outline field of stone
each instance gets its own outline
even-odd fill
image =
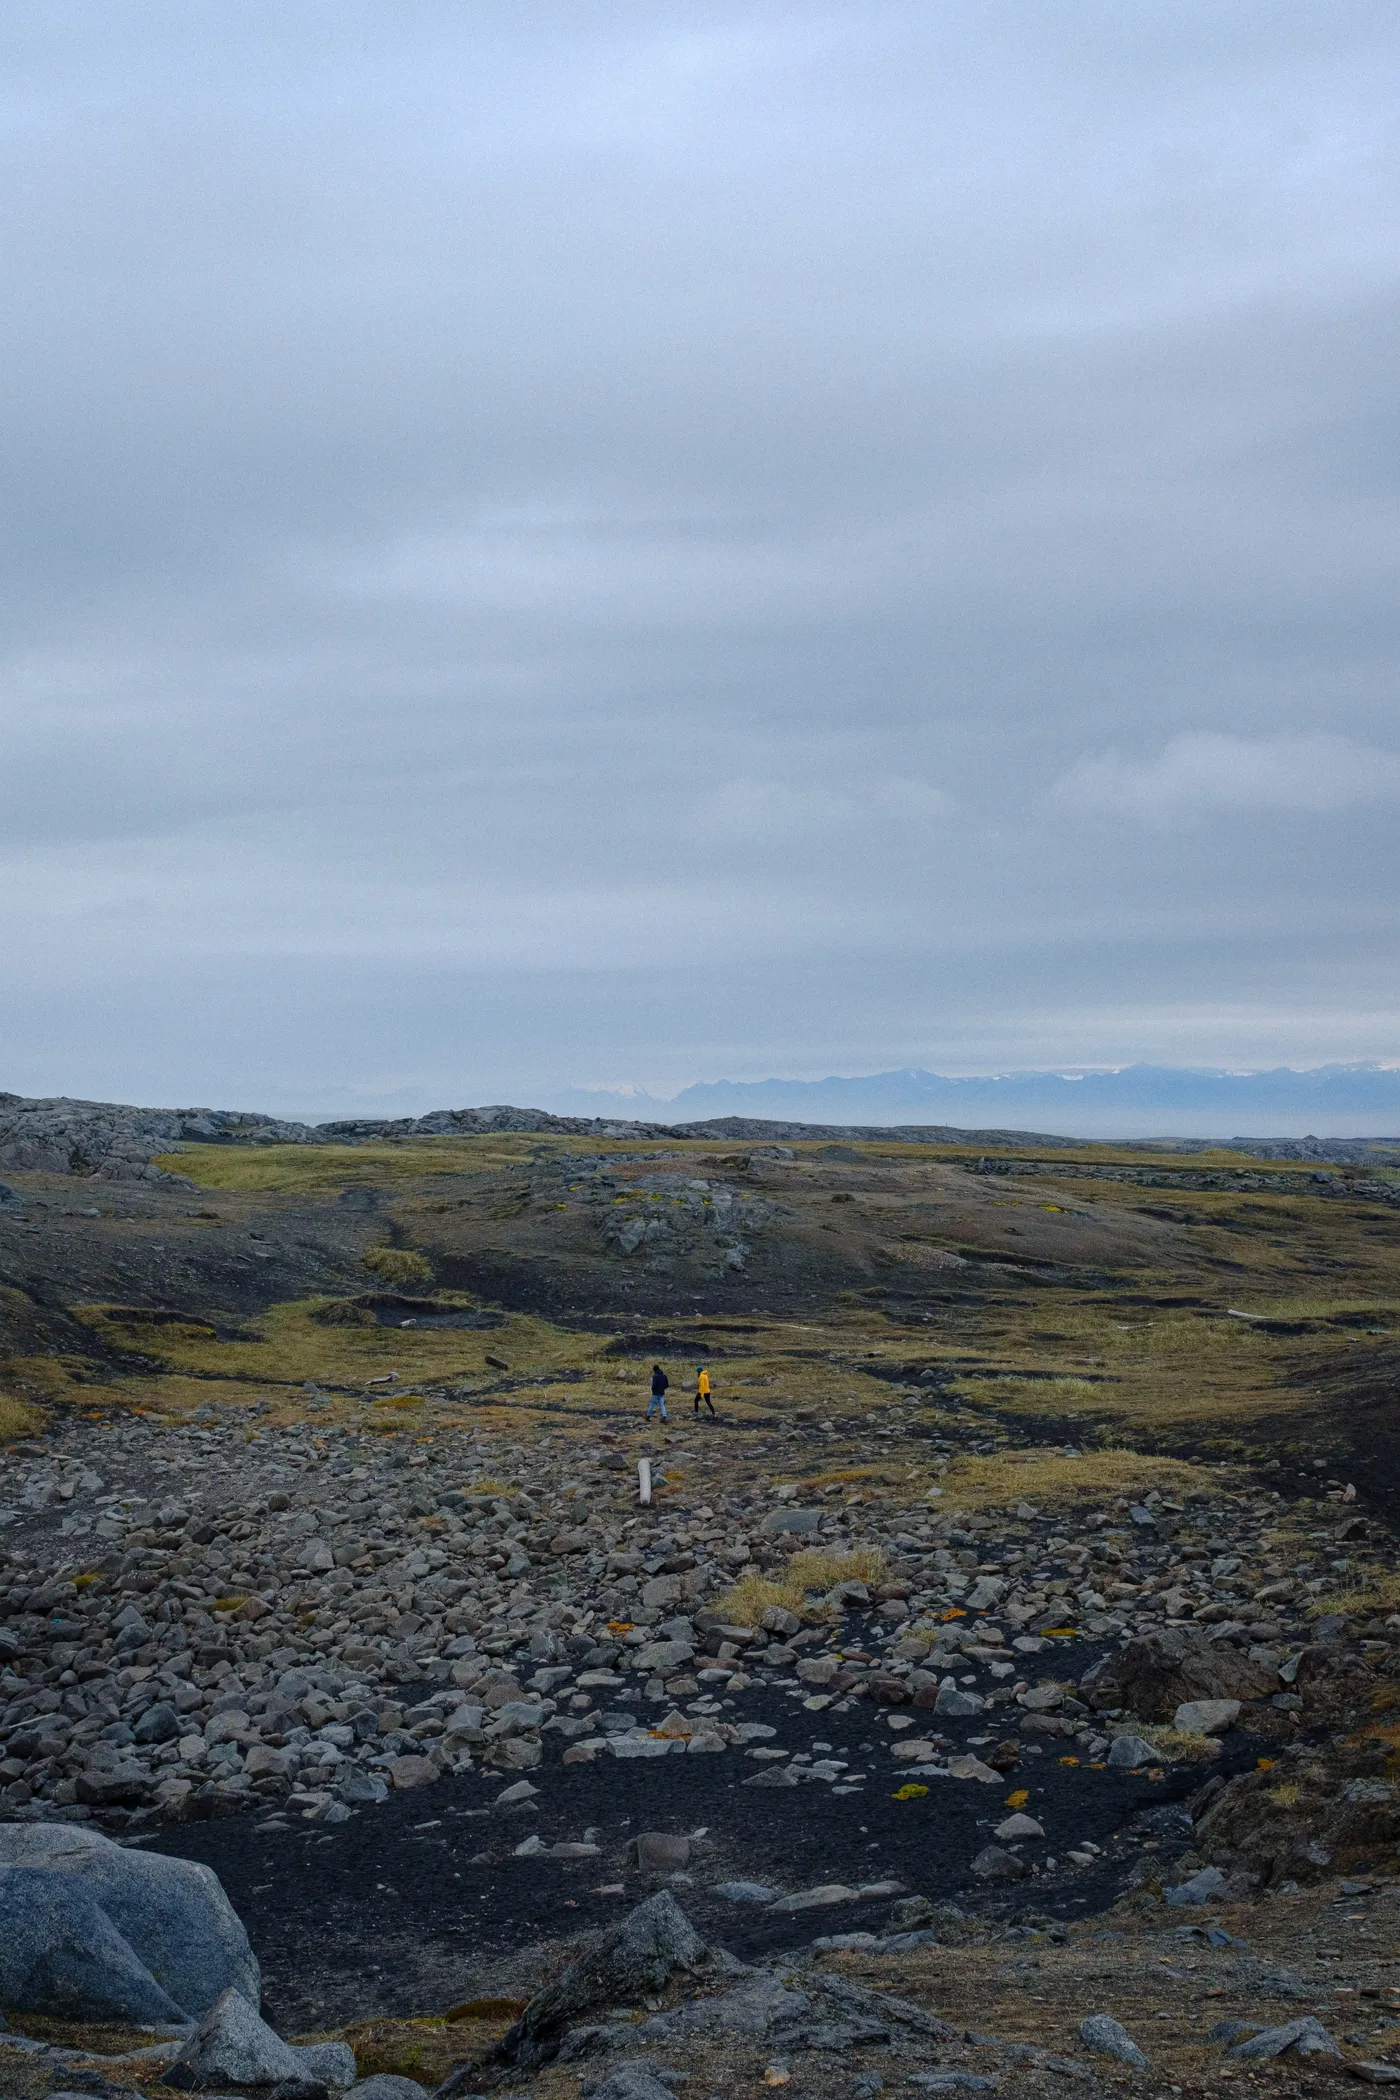
[[[51,1105],[0,1137],[0,1431],[0,1907],[37,1883],[43,1832],[133,1874],[183,1860],[213,1869],[246,1937],[266,2019],[285,2036],[354,2049],[278,2075],[332,2091],[377,2077],[632,2100],[790,2082],[813,2094],[910,2090],[1212,2089],[1224,2080],[1400,2082],[1392,1999],[1400,1724],[1400,1587],[1394,1567],[1400,1184],[1388,1159],[858,1137],[654,1134],[553,1127],[335,1135],[92,1119],[63,1134]],[[0,1960],[0,2074],[18,2091],[150,2089],[159,2078],[239,2091],[215,2040],[172,2070],[199,2005],[166,1988],[127,1917],[137,1982],[78,2007],[19,1931]],[[574,1963],[593,1977],[530,2049],[510,2024]],[[670,1374],[669,1422],[644,1418],[652,1364]],[[693,1408],[698,1363],[713,1380],[716,1415]]]

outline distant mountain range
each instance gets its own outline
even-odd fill
[[[1085,1137],[1221,1137],[1384,1136],[1400,1133],[1400,1069],[1369,1063],[1246,1072],[1142,1064],[1080,1074],[1046,1070],[957,1078],[917,1069],[814,1080],[720,1081],[690,1085],[672,1099],[621,1090],[573,1089],[547,1097],[555,1113],[632,1118],[667,1124],[733,1117],[851,1125],[951,1124],[967,1128],[1032,1129]]]

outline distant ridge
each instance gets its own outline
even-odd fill
[[[1085,1138],[1244,1137],[1285,1140],[1312,1134],[1354,1137],[1400,1128],[1400,1070],[1373,1063],[1246,1071],[1142,1065],[1076,1074],[1048,1070],[956,1078],[919,1069],[813,1080],[721,1081],[691,1085],[670,1101],[642,1094],[572,1092],[554,1099],[553,1106],[604,1115],[629,1114],[672,1124],[736,1116],[807,1123],[1057,1130]]]
[[[532,1133],[658,1141],[680,1138],[757,1143],[848,1140],[942,1144],[993,1149],[1040,1147],[1072,1148],[1093,1140],[1006,1127],[967,1128],[943,1124],[856,1124],[729,1116],[682,1123],[561,1115],[506,1105],[438,1111],[416,1118],[359,1118],[315,1124],[283,1120],[251,1112],[194,1108],[174,1110],[0,1093],[0,1168],[77,1175],[107,1181],[180,1180],[153,1162],[186,1144],[354,1144],[394,1138]],[[1256,1157],[1375,1165],[1400,1156],[1400,1138],[1230,1139],[1231,1148]],[[1211,1149],[1223,1141],[1209,1138],[1118,1140],[1133,1149],[1187,1153]]]

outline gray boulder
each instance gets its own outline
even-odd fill
[[[350,2088],[349,2100],[429,2100],[427,2090],[413,2079],[389,2073],[378,2073]]]
[[[1117,2020],[1106,2014],[1087,2016],[1079,2025],[1079,2037],[1084,2046],[1095,2054],[1104,2055],[1135,2068],[1148,2068],[1151,2060],[1132,2039]]]
[[[498,2060],[525,2071],[549,2062],[556,2054],[566,2028],[581,2015],[614,2000],[630,2002],[661,1989],[678,1970],[691,1974],[702,1972],[716,1960],[711,1950],[696,1932],[668,1890],[647,1899],[601,1937],[552,1984],[529,2002],[522,2016],[507,2033],[496,2050]],[[455,2089],[450,2078],[441,2090],[443,2100]]]
[[[348,2043],[332,2042],[291,2046],[300,2066],[299,2076],[306,2082],[323,2084],[331,2092],[341,2092],[353,2089],[358,2076],[354,2050]]]
[[[1277,1671],[1250,1660],[1243,1653],[1223,1643],[1212,1644],[1203,1628],[1176,1626],[1138,1636],[1129,1642],[1114,1666],[1122,1706],[1146,1720],[1168,1721],[1184,1703],[1261,1699],[1278,1690]]]
[[[165,2019],[198,2018],[230,1987],[255,2007],[261,2002],[260,1970],[242,1924],[211,1868],[202,1864],[124,1847],[80,1826],[61,1824],[0,1825],[0,1865],[37,1871],[80,1886],[100,1908],[178,2010],[159,2016]]]
[[[157,1745],[178,1739],[182,1731],[179,1718],[173,1706],[163,1702],[152,1706],[138,1719],[133,1730],[134,1741],[141,1745]]]
[[[158,1983],[142,1959],[84,1885],[75,1879],[38,1868],[0,1866],[0,2002],[13,2011],[86,2020],[114,2019],[139,2025],[176,2026],[187,2024],[183,2008]]]
[[[1029,1869],[1016,1854],[996,1845],[989,1845],[981,1850],[971,1862],[971,1871],[979,1880],[989,1883],[1006,1884],[1026,1879]]]
[[[644,2063],[635,2062],[618,2064],[590,2089],[590,2100],[674,2100],[673,2092]]]
[[[820,1531],[823,1512],[815,1509],[782,1508],[771,1512],[760,1522],[759,1529],[760,1535],[773,1536],[788,1534],[799,1535],[813,1535]]]
[[[1299,2055],[1322,2054],[1340,2056],[1341,2050],[1326,2028],[1310,2014],[1272,2029],[1266,2029],[1231,2047],[1227,2052],[1230,2059],[1257,2060],[1274,2058],[1290,2051]]]
[[[1115,1739],[1108,1752],[1107,1763],[1111,1769],[1137,1769],[1160,1762],[1160,1754],[1154,1746],[1135,1734],[1124,1734]]]
[[[977,1715],[982,1711],[985,1703],[982,1697],[974,1693],[964,1691],[953,1685],[943,1685],[939,1690],[934,1703],[934,1713],[940,1716],[964,1718]]]
[[[1165,1899],[1168,1905],[1178,1907],[1203,1904],[1220,1893],[1226,1885],[1226,1875],[1217,1867],[1209,1865],[1200,1870],[1186,1881],[1167,1890]]]
[[[197,2091],[222,2085],[259,2088],[288,2084],[293,2091],[305,2087],[347,2090],[357,2078],[353,2051],[344,2042],[295,2047],[284,2042],[234,1988],[222,1993],[173,2060],[161,2082],[176,2089]]]

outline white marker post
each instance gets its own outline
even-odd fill
[[[645,1457],[638,1460],[639,1492],[639,1501],[644,1506],[650,1506],[652,1497],[651,1460]]]

